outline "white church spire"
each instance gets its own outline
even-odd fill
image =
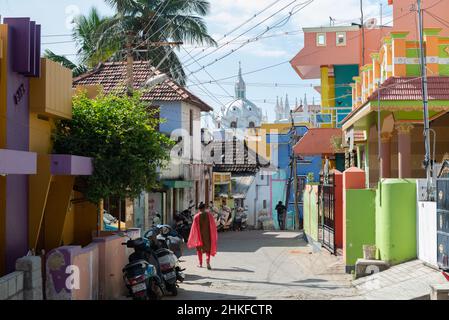
[[[235,95],[236,99],[246,99],[246,85],[243,79],[242,74],[241,62],[239,62],[239,66],[238,81],[235,86]]]

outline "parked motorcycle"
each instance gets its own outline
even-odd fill
[[[155,232],[157,235],[157,239],[159,242],[160,247],[168,249],[174,252],[174,253],[178,259],[182,256],[183,251],[182,246],[183,239],[171,226],[167,225],[157,225],[145,233],[144,237],[147,239],[151,232]]]
[[[234,231],[242,231],[247,229],[247,219],[248,221],[247,215],[246,213],[247,209],[240,207],[236,209],[238,210],[237,211],[234,220],[234,228],[233,226]]]
[[[122,270],[125,284],[129,292],[128,296],[133,298],[133,300],[158,300],[162,298],[163,293],[162,289],[163,285],[160,277],[159,277],[157,258],[148,247],[144,240],[141,237],[140,239],[130,240],[121,244],[133,249],[135,250],[129,257],[129,262]]]
[[[190,201],[190,203],[189,208],[181,212],[176,213],[175,218],[175,226],[174,228],[177,233],[182,236],[182,237],[187,244],[190,233],[191,226],[193,222],[193,215],[192,210],[194,207],[193,201]]]
[[[173,251],[170,250],[165,247],[166,245],[163,236],[159,234],[157,228],[154,228],[146,233],[147,240],[149,241],[149,246],[154,253],[157,257],[160,267],[161,277],[163,280],[165,290],[162,291],[166,296],[169,292],[175,297],[178,293],[178,287],[177,282],[184,282],[185,276],[183,272],[186,269],[181,269],[178,258],[176,256]]]

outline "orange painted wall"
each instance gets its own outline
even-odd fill
[[[394,25],[393,27],[394,31],[407,32],[410,32],[406,39],[415,40],[419,39],[416,16],[416,12],[410,12],[411,6],[416,5],[416,0],[393,0],[393,13]],[[445,26],[439,21],[431,16],[433,15],[449,22],[449,1],[443,0],[422,0],[422,7],[427,9],[424,15],[424,28],[444,28],[440,35],[445,36],[449,36],[449,28]]]

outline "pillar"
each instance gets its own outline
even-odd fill
[[[381,133],[381,167],[380,178],[390,178],[391,176],[391,146],[390,148],[392,133],[390,132],[385,132]]]
[[[406,38],[409,32],[391,32],[392,42],[392,52],[393,58],[392,56],[393,66],[393,76],[400,77],[405,77],[407,74],[407,69],[406,67],[407,63],[407,59]]]
[[[401,178],[412,178],[411,169],[411,132],[413,128],[413,125],[408,123],[402,123],[396,125],[396,129],[398,134],[398,168],[399,172],[398,177]]]
[[[426,28],[424,30],[425,42],[425,46],[427,58],[427,68],[429,72],[429,76],[439,76],[439,64],[440,48],[439,43],[440,45],[439,34],[442,29],[440,28]]]

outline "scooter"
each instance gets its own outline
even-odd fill
[[[134,249],[134,253],[129,256],[129,262],[122,270],[125,284],[129,292],[128,296],[133,298],[133,300],[161,300],[163,293],[163,284],[159,275],[158,268],[155,264],[157,263],[157,257],[155,258],[152,252],[148,248],[144,240],[140,238],[135,240],[129,240],[125,243],[121,244]]]
[[[234,210],[227,207],[223,209],[224,213],[223,222],[222,221],[223,226],[222,230],[225,231],[232,229],[234,223],[235,213],[234,215]]]
[[[193,223],[193,218],[192,209],[195,207],[192,200],[190,203],[189,208],[185,210],[180,213],[176,213],[175,218],[175,229],[178,234],[181,235],[185,242],[186,242],[187,244],[190,233],[191,226]]]
[[[149,246],[154,252],[156,254],[162,276],[160,277],[163,279],[165,290],[163,291],[166,296],[169,293],[175,297],[178,293],[178,287],[177,282],[183,282],[185,278],[185,274],[182,272],[186,269],[181,269],[178,258],[176,256],[172,251],[166,248],[161,243],[164,236],[158,235],[156,227],[146,233],[147,240],[149,241]]]
[[[168,249],[174,252],[174,253],[178,259],[183,255],[182,245],[183,239],[171,226],[167,225],[157,225],[145,233],[144,237],[148,238],[151,232],[156,232],[160,247]]]
[[[234,231],[242,231],[247,229],[247,220],[248,220],[246,212],[246,211],[248,211],[241,207],[240,206],[237,210],[237,212],[234,221]]]

